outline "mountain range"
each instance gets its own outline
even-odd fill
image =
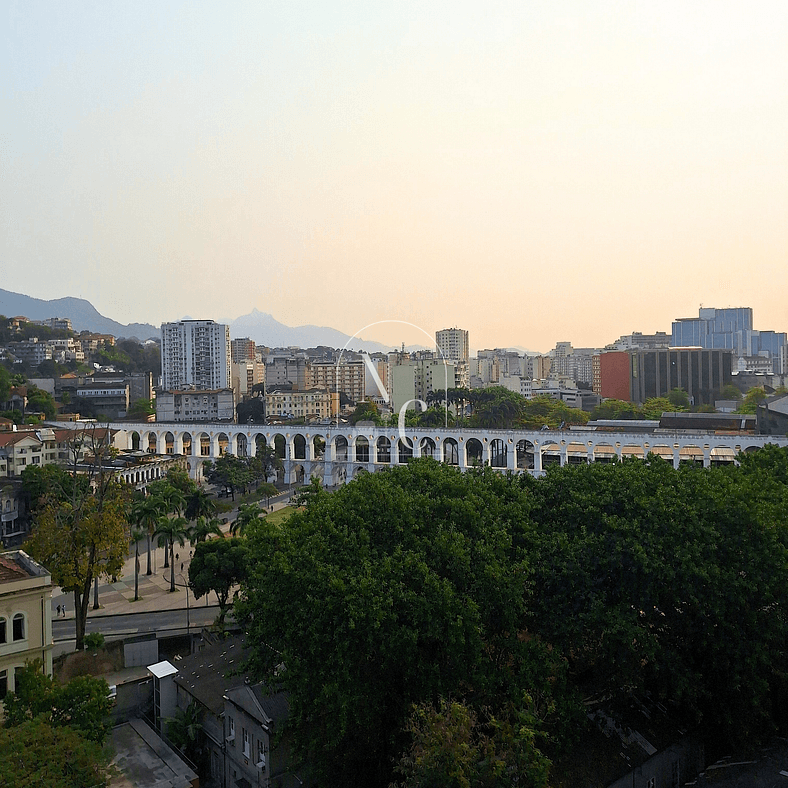
[[[0,289],[0,313],[7,317],[24,316],[31,320],[42,320],[54,317],[69,318],[75,331],[88,331],[111,334],[117,337],[135,337],[139,340],[158,337],[160,333],[159,329],[150,324],[136,323],[125,325],[101,315],[89,301],[79,298],[67,297],[50,300],[44,300]]]
[[[139,340],[160,338],[160,328],[144,323],[122,324],[100,314],[90,302],[82,298],[67,297],[49,300],[40,299],[0,289],[0,313],[8,317],[24,316],[32,320],[42,320],[53,317],[69,318],[75,331],[88,331],[111,334],[117,337],[135,337]],[[387,352],[393,349],[390,345],[353,338],[333,328],[310,325],[291,327],[279,322],[271,315],[255,310],[234,320],[217,321],[229,324],[232,338],[248,337],[260,345],[271,347],[281,347],[296,346],[304,348],[321,346],[378,352]],[[407,350],[420,349],[420,345],[407,348]]]

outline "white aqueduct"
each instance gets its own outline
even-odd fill
[[[139,449],[153,453],[186,455],[190,476],[199,478],[204,460],[215,460],[226,453],[241,456],[253,456],[261,447],[272,446],[282,461],[279,482],[298,483],[317,475],[327,488],[342,484],[362,471],[371,472],[406,462],[413,457],[428,456],[463,469],[482,463],[503,470],[541,475],[548,463],[608,462],[613,458],[644,457],[650,453],[658,454],[678,468],[681,461],[709,465],[735,462],[737,453],[751,451],[770,443],[788,445],[787,437],[756,435],[670,432],[650,433],[619,433],[578,430],[549,431],[417,428],[406,428],[402,434],[392,427],[353,427],[346,425],[328,427],[215,424],[110,423],[110,427],[118,432],[114,444],[120,448]]]

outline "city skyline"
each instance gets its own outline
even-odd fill
[[[225,321],[258,309],[288,325],[323,324],[352,335],[371,322],[404,320],[430,332],[458,324],[469,331],[473,348],[517,346],[543,353],[561,340],[598,348],[631,331],[669,331],[675,318],[696,316],[699,307],[751,306],[758,328],[784,332],[788,198],[788,7],[777,2],[622,5],[571,2],[558,7],[551,3],[374,7],[362,3],[219,7],[209,4],[174,7],[38,3],[10,10],[0,104],[3,115],[0,252],[2,287],[39,298],[84,297],[113,319],[161,324],[190,316]],[[393,325],[360,336],[386,343],[425,343],[421,333]]]

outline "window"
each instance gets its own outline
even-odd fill
[[[248,729],[242,728],[243,744],[243,755],[248,758],[250,755],[250,735]]]
[[[228,743],[234,743],[235,735],[235,731],[234,720],[232,717],[228,717],[228,735],[226,739]]]
[[[5,618],[0,618],[0,644],[3,644],[7,642],[7,623]]]
[[[259,769],[264,769],[266,761],[265,756],[264,743],[262,740],[258,740],[256,764]]]
[[[25,618],[23,613],[18,613],[14,615],[12,623],[12,633],[13,641],[23,640],[26,638],[25,629]]]
[[[8,675],[7,670],[2,670],[4,671],[0,671],[0,699],[4,699],[8,691]]]

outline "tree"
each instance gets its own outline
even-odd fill
[[[40,717],[27,720],[15,727],[0,729],[0,784],[8,786],[45,786],[49,788],[105,788],[109,780],[109,757],[101,746],[85,738],[72,728],[55,726]]]
[[[429,704],[420,704],[414,707],[407,728],[413,739],[410,749],[400,760],[398,771],[405,776],[398,788],[471,788],[508,788],[513,785],[529,788],[547,788],[550,762],[535,745],[537,722],[529,712],[530,700],[526,695],[523,709],[512,709],[509,715],[515,719],[498,719],[487,712],[481,720],[473,710],[461,702],[440,699],[438,709]]]
[[[614,464],[551,468],[543,480],[521,479],[531,490],[530,524],[523,529],[524,548],[533,556],[535,594],[531,601],[530,632],[538,634],[566,659],[571,675],[582,675],[601,693],[618,699],[631,692],[645,692],[673,708],[689,726],[703,722],[718,740],[734,743],[768,728],[771,702],[785,691],[784,629],[786,624],[785,568],[788,555],[788,535],[782,525],[788,516],[785,480],[788,451],[760,452],[742,459],[742,468],[674,468],[656,456]]]
[[[643,418],[653,420],[660,420],[664,412],[671,412],[675,409],[673,404],[667,397],[656,397],[647,399],[643,404],[642,408]]]
[[[382,421],[378,409],[375,403],[371,401],[360,401],[349,418],[350,423],[354,425],[361,421],[371,421],[379,425]]]
[[[257,485],[256,492],[260,495],[266,495],[266,506],[269,504],[271,496],[275,496],[279,491],[275,485],[269,482],[263,482]]]
[[[0,402],[4,402],[8,400],[10,394],[11,382],[9,372],[0,364]]]
[[[55,584],[74,595],[76,642],[77,651],[83,649],[90,589],[94,579],[102,575],[113,576],[121,570],[126,557],[129,540],[129,526],[128,521],[131,494],[128,487],[116,481],[111,471],[105,470],[105,461],[110,455],[109,448],[104,440],[94,432],[92,436],[76,435],[73,441],[81,443],[90,437],[93,457],[86,476],[91,479],[91,486],[86,487],[76,481],[61,495],[57,492],[47,499],[46,506],[35,515],[32,535],[27,544],[28,552],[49,569]],[[78,445],[70,447],[74,458],[73,474],[76,480],[76,461]]]
[[[639,419],[643,418],[642,411],[633,403],[615,399],[606,399],[594,408],[590,415],[590,420],[610,420]]]
[[[515,420],[524,413],[527,400],[520,394],[499,386],[494,386],[478,390],[474,411],[474,419],[478,425],[487,428],[511,428]]]
[[[761,387],[754,387],[747,391],[736,412],[743,414],[757,414],[758,404],[764,400],[767,396],[765,390]]]
[[[194,763],[198,760],[198,748],[199,734],[203,727],[200,721],[200,713],[199,706],[195,703],[190,703],[185,709],[177,708],[174,717],[167,720],[167,732],[171,741]]]
[[[89,477],[84,474],[77,475],[69,472],[61,466],[52,463],[45,465],[27,465],[22,473],[22,493],[28,510],[35,513],[44,509],[48,503],[67,501],[89,493]]]
[[[28,664],[17,672],[15,678],[15,691],[8,694],[3,701],[6,727],[15,727],[30,719],[41,718],[54,726],[67,726],[76,730],[87,739],[99,745],[103,744],[111,729],[110,717],[112,708],[112,701],[109,697],[109,689],[105,680],[87,676],[77,677],[63,685],[42,673],[40,660]]]
[[[407,746],[405,727],[412,704],[461,695],[477,711],[486,706],[502,708],[521,693],[520,683],[535,643],[519,638],[527,603],[529,567],[513,540],[513,528],[528,504],[514,480],[491,471],[463,473],[425,458],[381,473],[362,476],[333,493],[314,491],[303,510],[293,514],[283,529],[263,520],[247,528],[249,577],[235,606],[236,618],[247,631],[252,653],[250,667],[260,680],[282,684],[289,693],[292,731],[298,752],[310,762],[321,785],[389,785],[392,765]]]
[[[47,419],[54,419],[56,415],[56,408],[54,399],[50,393],[33,386],[28,389],[27,397],[28,405],[27,410],[42,411]]]
[[[239,508],[239,513],[235,520],[232,524],[230,529],[233,536],[239,535],[243,535],[247,527],[252,523],[261,519],[264,515],[258,504],[242,504]]]
[[[207,492],[196,487],[187,497],[186,501],[185,516],[189,521],[195,521],[199,518],[209,518],[215,514],[216,510],[216,502],[210,498]]]
[[[176,541],[180,546],[184,546],[186,541],[189,537],[188,521],[182,517],[170,518],[166,516],[162,516],[154,533],[154,537],[158,539],[158,545],[169,551],[169,555],[171,566],[171,592],[175,592],[175,563],[174,548]]]
[[[732,384],[726,384],[722,389],[720,393],[721,400],[731,400],[740,401],[742,398],[742,394],[738,387]]]
[[[221,522],[218,518],[198,517],[196,522],[189,530],[189,541],[192,546],[205,541],[210,536],[216,536],[220,538],[224,536],[221,526]]]
[[[668,399],[676,411],[684,411],[689,410],[690,405],[688,393],[683,388],[673,388],[668,395]]]
[[[191,479],[183,480],[183,475],[175,474],[171,477],[168,472],[167,478],[152,482],[148,487],[148,491],[154,501],[159,515],[156,521],[153,536],[159,536],[159,546],[163,546],[163,539],[158,533],[164,520],[171,514],[177,518],[186,507],[186,493],[184,485],[188,491],[187,482],[191,484]],[[164,568],[168,568],[170,564],[170,551],[166,549]],[[173,569],[173,585],[172,589],[174,592],[174,566]],[[186,529],[182,528],[186,535]]]
[[[197,600],[212,591],[216,593],[220,609],[218,622],[221,626],[230,607],[229,600],[231,590],[246,578],[247,566],[247,548],[243,540],[236,538],[204,541],[196,545],[194,555],[189,566],[189,583]]]
[[[141,419],[146,422],[149,417],[155,415],[156,411],[154,402],[149,399],[138,399],[133,402],[129,409],[128,413],[128,417]]]
[[[136,500],[132,503],[130,521],[147,534],[147,575],[152,575],[151,560],[151,538],[156,528],[160,517],[164,514],[163,505],[160,500],[152,496],[148,496]]]
[[[139,553],[139,543],[147,537],[149,540],[149,534],[145,531],[137,529],[133,529],[131,533],[131,541],[135,549],[135,572],[134,601],[139,601],[139,572],[140,568]]]
[[[254,458],[251,458],[250,464],[253,471],[253,475],[255,480],[267,482],[271,477],[275,477],[277,473],[283,466],[282,460],[277,456],[275,449],[271,446],[267,445],[258,449]]]
[[[215,461],[207,470],[207,476],[210,482],[224,487],[230,490],[233,500],[235,500],[235,491],[251,483],[252,477],[249,468],[249,463],[243,459],[230,454],[224,454]]]

